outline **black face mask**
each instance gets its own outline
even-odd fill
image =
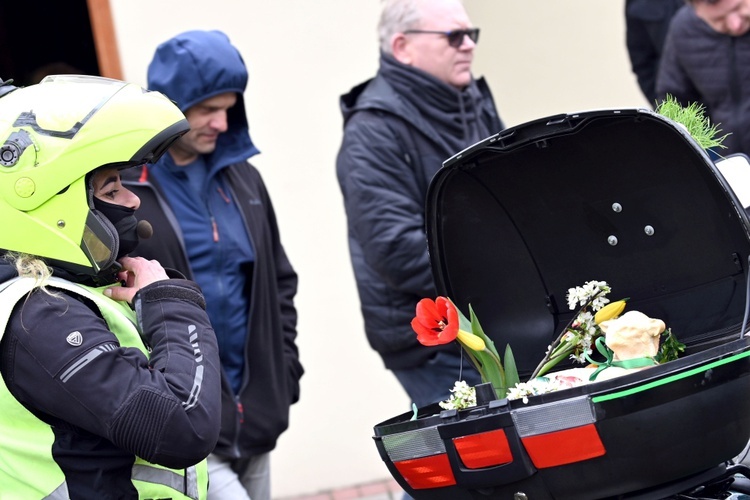
[[[95,209],[103,214],[113,225],[117,232],[119,239],[119,250],[116,258],[119,259],[133,251],[138,246],[139,240],[137,229],[138,221],[135,216],[135,210],[127,207],[106,202],[94,197],[93,200]]]

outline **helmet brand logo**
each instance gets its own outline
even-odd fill
[[[69,344],[75,347],[79,346],[82,344],[83,340],[81,333],[78,331],[74,331],[67,336],[66,339]]]

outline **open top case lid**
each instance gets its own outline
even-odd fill
[[[427,237],[438,292],[451,298],[467,316],[471,305],[484,329],[501,353],[510,344],[522,379],[531,373],[552,342],[577,311],[568,309],[567,290],[592,280],[605,281],[611,286],[610,300],[629,298],[627,310],[637,310],[663,320],[690,352],[738,337],[745,310],[746,269],[750,252],[750,237],[747,213],[710,158],[680,125],[646,109],[593,111],[549,117],[510,128],[475,145],[447,160],[431,182],[427,202]]]

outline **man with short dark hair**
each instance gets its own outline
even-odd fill
[[[704,105],[707,113],[713,123],[718,125],[724,133],[732,133],[724,142],[727,150],[721,150],[722,154],[742,152],[750,155],[750,0],[688,0],[689,7],[682,8],[674,17],[667,36],[657,79],[657,94],[662,98],[671,93],[682,105],[694,102]]]
[[[448,398],[455,381],[462,377],[471,385],[481,382],[479,375],[462,353],[458,343],[428,348],[418,343],[410,325],[418,300],[436,295],[426,243],[424,210],[429,182],[444,160],[473,144],[503,129],[487,83],[472,76],[471,66],[480,31],[470,21],[460,0],[386,0],[378,28],[380,41],[380,68],[375,77],[353,88],[340,102],[344,120],[344,136],[337,160],[337,174],[348,219],[349,248],[358,289],[366,333],[371,346],[380,354],[386,367],[394,373],[414,403],[421,406]]]

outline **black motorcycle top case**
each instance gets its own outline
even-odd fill
[[[624,376],[522,400],[498,400],[464,411],[443,411],[436,405],[420,409],[417,421],[407,412],[375,426],[375,442],[393,477],[415,498],[515,498],[543,499],[658,498],[673,483],[696,478],[738,454],[750,437],[750,344],[740,333],[745,313],[750,229],[746,212],[712,160],[681,126],[647,109],[590,111],[535,120],[492,136],[447,160],[430,184],[427,203],[427,240],[438,292],[449,297],[467,315],[470,305],[500,353],[511,345],[522,381],[528,378],[556,337],[577,311],[568,310],[566,291],[591,280],[606,281],[612,288],[609,299],[629,298],[627,308],[662,320],[687,347],[681,359]],[[460,451],[461,438],[482,436],[485,443],[500,436],[506,457],[489,465],[467,464]],[[444,481],[435,485],[404,478],[400,472],[414,460],[443,460],[449,470]],[[432,438],[445,455],[417,458]]]

